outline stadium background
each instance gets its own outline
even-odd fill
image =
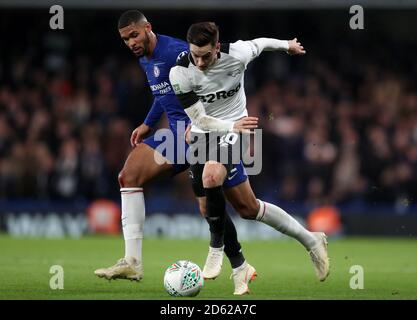
[[[297,37],[307,49],[308,54],[300,58],[266,52],[249,66],[245,80],[249,114],[260,117],[263,131],[263,172],[250,179],[257,196],[278,203],[301,219],[306,219],[312,209],[322,206],[335,206],[340,212],[345,234],[376,234],[409,235],[417,232],[417,97],[415,80],[417,69],[415,54],[416,22],[413,18],[415,11],[392,9],[365,8],[365,30],[349,29],[349,7],[303,9],[245,10],[245,1],[237,10],[176,10],[148,8],[145,1],[144,9],[156,32],[184,38],[188,27],[194,21],[215,20],[221,29],[221,41],[228,42],[268,35],[282,39]],[[92,230],[85,218],[91,203],[98,199],[109,199],[117,204],[120,198],[117,176],[130,149],[129,138],[132,130],[143,121],[152,100],[144,75],[134,58],[119,38],[115,22],[123,8],[65,8],[64,30],[50,30],[48,7],[7,7],[7,1],[2,9],[1,29],[0,102],[0,168],[1,228],[15,234],[71,234],[71,221],[76,235]],[[204,234],[206,228],[201,220],[185,173],[172,181],[164,180],[145,186],[149,231],[173,235],[185,232],[169,229],[163,215],[188,214],[201,228],[195,235]],[[110,217],[105,212],[113,210],[106,205],[97,206],[102,223]],[[163,213],[161,220],[152,218],[152,213]],[[167,125],[163,119],[159,127]]]
[[[140,6],[158,33],[184,38],[189,25],[195,21],[214,20],[220,26],[221,41],[227,42],[264,36],[286,39],[297,37],[308,51],[304,57],[290,57],[284,54],[264,53],[249,66],[245,80],[249,114],[260,116],[263,133],[263,172],[250,179],[257,196],[280,205],[306,225],[327,231],[331,236],[332,276],[323,284],[315,284],[309,262],[295,242],[275,241],[279,234],[269,227],[238,218],[230,208],[246,255],[256,266],[261,278],[252,286],[255,299],[416,298],[415,239],[417,232],[417,103],[416,72],[417,4],[412,1],[361,1],[365,10],[365,30],[349,29],[351,1],[198,1],[145,1]],[[130,149],[129,138],[133,129],[143,121],[152,100],[145,78],[135,59],[119,38],[116,26],[121,11],[139,6],[134,1],[63,1],[59,3],[4,0],[0,3],[0,187],[0,299],[99,299],[166,298],[160,283],[164,268],[176,259],[189,259],[204,264],[208,232],[206,222],[200,218],[186,172],[172,180],[163,180],[144,186],[147,215],[144,248],[146,279],[140,283],[141,291],[129,283],[106,284],[92,276],[92,271],[119,258],[124,246],[120,231],[118,174]],[[207,299],[234,298],[225,272],[218,281],[206,285],[199,297]],[[64,265],[66,274],[65,290],[58,292],[49,289],[49,266]],[[351,265],[362,265],[366,271],[366,290],[354,291],[349,287]],[[64,30],[50,30],[49,6],[62,3],[64,10]],[[91,235],[97,232],[114,234],[110,236]],[[385,237],[360,238],[356,235]]]

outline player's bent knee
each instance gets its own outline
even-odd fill
[[[118,176],[118,180],[120,188],[126,187],[125,179],[123,170],[119,172]]]
[[[213,188],[221,185],[222,184],[221,179],[221,177],[214,174],[210,173],[211,174],[203,175],[202,179],[204,188]]]
[[[134,172],[125,168],[123,168],[120,172],[118,176],[118,179],[120,187],[138,187],[142,186],[145,182],[140,172]]]

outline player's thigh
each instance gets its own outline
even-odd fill
[[[258,213],[259,209],[259,204],[253,191],[248,180],[247,180],[233,187],[225,189],[224,192],[227,199],[242,218],[249,219],[255,219]]]
[[[221,163],[214,161],[208,161],[204,166],[203,172],[202,175],[203,186],[206,188],[210,188],[222,185],[225,178],[227,174],[227,170],[225,166]]]
[[[173,165],[158,152],[145,143],[141,143],[133,149],[126,160],[119,178],[123,180],[124,184],[129,183],[129,184],[134,183],[137,185],[141,185],[158,176],[169,175],[172,173]]]

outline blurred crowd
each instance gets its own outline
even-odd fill
[[[315,205],[326,203],[341,203],[349,201],[365,201],[369,203],[388,203],[406,206],[416,202],[417,196],[417,93],[407,77],[399,73],[388,71],[373,64],[359,64],[364,73],[355,82],[347,75],[322,60],[312,59],[307,67],[308,73],[303,77],[295,77],[281,84],[271,81],[263,86],[248,99],[249,114],[261,117],[261,126],[264,130],[264,169],[267,173],[266,177],[271,177],[270,188],[276,190],[279,200],[302,201]]]
[[[407,65],[392,69],[368,59],[354,60],[342,52],[331,61],[317,55],[294,58],[281,54],[268,53],[248,69],[246,77],[248,115],[259,117],[263,135],[263,169],[261,174],[250,178],[258,195],[268,194],[283,201],[294,201],[314,204],[358,201],[411,204],[417,199],[417,93]],[[119,198],[118,173],[131,149],[129,141],[131,131],[143,121],[152,102],[146,79],[133,56],[129,59],[112,55],[98,61],[87,55],[78,55],[70,59],[48,53],[42,62],[34,61],[30,55],[21,54],[2,61],[0,71],[0,197],[10,199],[32,198],[39,199],[94,199],[100,197]],[[162,182],[151,185],[157,190],[170,190],[179,196],[192,197],[191,188],[185,175],[169,184]],[[372,52],[367,52],[367,57],[373,57]],[[166,122],[162,120],[160,125],[165,126]]]
[[[93,198],[113,195],[118,191],[117,176],[130,149],[130,133],[145,115],[152,99],[147,90],[144,77],[134,59],[121,67],[116,60],[110,59],[101,66],[92,66],[93,61],[85,57],[78,57],[74,64],[61,66],[52,72],[46,68],[39,68],[31,64],[30,58],[24,57],[15,60],[9,69],[8,82],[0,85],[0,196],[10,198],[49,198],[56,199]]]

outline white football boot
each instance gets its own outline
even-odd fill
[[[235,290],[234,291],[234,295],[242,295],[250,293],[250,291],[248,285],[251,281],[255,279],[257,275],[255,268],[253,267],[245,261],[242,266],[236,269],[233,269],[233,274],[232,272],[231,278],[233,278]]]
[[[202,274],[205,280],[213,280],[217,277],[218,277],[221,271],[223,261],[224,251],[224,246],[220,248],[217,248],[209,247],[209,250],[207,258],[203,269]]]
[[[317,277],[320,281],[324,281],[328,276],[330,272],[329,261],[327,249],[327,236],[322,232],[313,232],[313,234],[317,239],[317,244],[312,247],[308,252],[314,265],[315,271]]]
[[[94,273],[101,278],[105,278],[109,280],[114,279],[125,279],[138,281],[142,279],[144,273],[142,264],[137,261],[134,257],[126,257],[118,260],[116,264],[108,268],[97,269]]]

